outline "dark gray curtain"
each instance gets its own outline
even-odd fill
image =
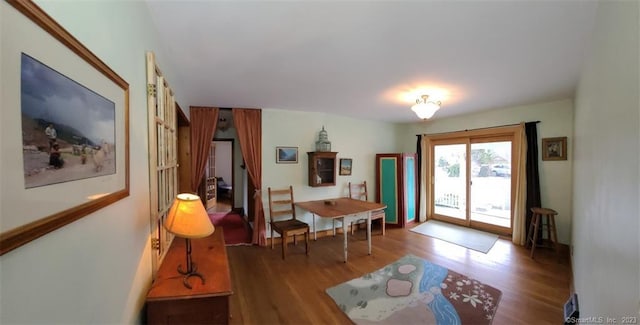
[[[540,185],[539,180],[538,155],[537,124],[539,122],[525,122],[525,128],[527,139],[527,162],[526,166],[527,184],[526,215],[526,226],[527,234],[532,220],[532,216],[531,207],[541,207]],[[529,245],[528,238],[527,240],[527,246]],[[537,238],[541,238],[539,233]],[[543,229],[539,229],[540,232]]]

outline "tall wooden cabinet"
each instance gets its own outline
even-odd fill
[[[313,187],[328,186],[335,186],[336,182],[336,160],[337,152],[308,152],[308,178],[309,186]]]
[[[383,153],[381,154],[376,154],[376,201],[387,205],[385,212],[385,219],[386,225],[404,227],[409,223],[416,221],[417,203],[417,175],[416,170],[417,166],[415,153]]]

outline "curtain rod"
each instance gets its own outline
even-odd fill
[[[494,128],[511,126],[515,126],[520,125],[520,123],[516,123],[514,124],[508,124],[496,126],[487,127],[471,129],[467,129],[455,131],[442,132],[438,133],[424,134],[417,134],[415,135],[419,137],[424,135],[428,136],[435,135],[439,135],[443,134],[461,132],[465,132],[479,130]],[[530,122],[524,122],[527,123],[539,123],[542,121],[532,121]]]

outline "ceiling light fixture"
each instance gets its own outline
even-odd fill
[[[418,117],[425,120],[430,118],[434,115],[436,111],[440,109],[441,105],[441,101],[428,101],[429,95],[422,95],[420,99],[416,99],[416,104],[411,107],[412,111],[414,111]]]
[[[226,131],[228,128],[229,130],[230,124],[226,117],[220,117],[217,124],[217,128],[222,131]]]

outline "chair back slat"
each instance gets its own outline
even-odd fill
[[[366,181],[363,181],[363,183],[353,183],[349,182],[349,197],[353,199],[368,201],[368,195]]]
[[[288,195],[291,191],[291,187],[292,187],[291,185],[289,189],[285,189],[273,190],[271,191],[272,195]]]
[[[292,185],[287,189],[278,189],[274,190],[269,187],[268,190],[269,203],[270,217],[270,221],[273,222],[275,217],[286,215],[290,215],[292,219],[296,219],[293,192]]]
[[[274,247],[275,238],[274,233],[280,234],[282,247],[282,258],[285,259],[287,247],[287,241],[288,237],[293,237],[294,246],[297,242],[296,235],[304,235],[305,243],[305,253],[309,256],[309,244],[310,228],[308,224],[302,221],[296,219],[296,214],[293,191],[291,184],[288,189],[277,189],[273,190],[268,186],[269,214],[271,235],[270,240],[272,250]],[[276,220],[274,218],[288,214],[292,218],[283,218]]]
[[[277,211],[272,211],[271,214],[272,217],[276,217],[284,215],[292,215],[292,210],[281,210]]]
[[[352,184],[351,182],[348,183],[349,191],[349,197],[353,199],[359,200],[368,201],[368,197],[366,181],[363,181],[363,183]],[[371,212],[371,220],[381,219],[382,235],[386,234],[385,233],[385,220],[386,216],[385,213],[385,209],[379,209]],[[353,236],[356,224],[362,223],[366,223],[366,218],[351,222],[351,231]]]

